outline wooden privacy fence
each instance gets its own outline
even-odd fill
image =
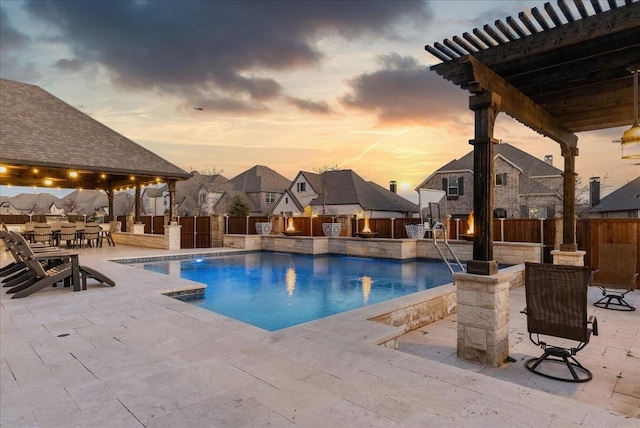
[[[634,263],[636,267],[636,272],[640,272],[640,219],[581,219],[577,221],[576,234],[576,238],[578,249],[586,251],[584,262],[588,266],[593,269],[599,268],[598,253],[598,248],[600,244],[628,244],[636,247],[635,260],[629,260],[629,263]]]
[[[640,219],[597,219],[578,219],[576,226],[576,240],[578,249],[586,251],[585,264],[594,269],[598,268],[598,248],[600,244],[626,244],[635,245],[636,250],[635,257],[630,263],[635,263],[636,269],[640,273]],[[552,263],[550,252],[554,248],[557,219],[493,219],[493,241],[542,243],[544,248],[544,262]],[[181,229],[181,248],[210,248],[213,242],[211,216],[178,218]],[[375,218],[368,220],[370,229],[380,238],[407,239],[405,225],[420,223],[418,218]],[[257,235],[255,223],[268,221],[267,217],[224,217],[224,233]],[[334,217],[293,217],[294,226],[301,236],[323,236],[322,223],[338,222]],[[164,234],[165,216],[145,216],[140,218],[145,227],[145,233]],[[448,228],[448,239],[457,239],[467,231],[468,219],[451,219]],[[6,224],[23,224],[29,221],[29,215],[0,215],[0,220]],[[364,219],[351,218],[351,236],[355,236],[364,228]],[[127,232],[126,216],[118,216],[116,220],[121,222],[121,232]],[[31,221],[46,222],[48,218],[44,215],[31,215]],[[69,221],[83,221],[84,216],[70,215],[66,217]],[[288,226],[284,220],[284,230]],[[346,233],[344,227],[342,237]]]

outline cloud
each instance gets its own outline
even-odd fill
[[[396,38],[395,26],[408,22],[429,22],[427,3],[411,1],[379,1],[373,2],[345,1],[282,2],[278,1],[119,1],[115,2],[38,0],[29,2],[27,10],[34,16],[58,28],[60,40],[69,46],[75,58],[58,58],[57,67],[100,65],[109,71],[116,84],[128,89],[158,91],[186,97],[196,87],[212,88],[234,98],[245,98],[260,103],[281,97],[285,90],[269,73],[319,66],[325,56],[316,45],[324,36],[337,34],[347,39],[365,36]],[[318,105],[297,102],[298,107],[310,111],[317,111]]]
[[[0,76],[4,78],[19,78],[24,81],[34,80],[40,76],[34,63],[30,61],[25,63],[19,59],[20,50],[28,47],[32,41],[29,36],[19,31],[12,23],[5,9],[0,8],[0,61],[3,65],[0,69]]]
[[[323,100],[319,101],[315,101],[307,99],[302,99],[294,97],[287,97],[286,99],[289,104],[293,105],[302,111],[306,111],[311,113],[322,114],[329,114],[331,111],[329,106],[327,102]]]
[[[4,55],[8,53],[9,51],[21,49],[30,43],[30,37],[22,33],[15,28],[10,21],[5,9],[0,8],[0,52]]]
[[[376,113],[380,125],[403,124],[415,124],[424,125],[441,123],[443,121],[456,121],[459,113],[466,110],[465,97],[460,89],[448,82],[410,56],[403,57],[396,53],[392,53],[379,58],[380,69],[374,72],[362,74],[351,79],[348,84],[351,88],[351,92],[343,96],[340,101],[344,107],[363,111]]]

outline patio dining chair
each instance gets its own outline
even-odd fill
[[[60,230],[58,238],[59,243],[61,244],[64,242],[68,248],[75,248],[77,245],[77,241],[78,239],[77,234],[76,227],[75,223],[62,223],[60,226]]]
[[[589,267],[530,263],[525,263],[525,285],[526,307],[523,311],[527,316],[527,327],[531,342],[542,348],[544,352],[540,357],[528,359],[525,363],[526,368],[532,372],[552,379],[569,382],[585,382],[592,379],[592,373],[578,362],[574,356],[588,344],[591,334],[598,336],[596,317],[587,317],[587,301],[589,273]],[[549,345],[546,337],[557,338],[562,345]]]
[[[100,228],[99,224],[95,223],[86,223],[84,229],[81,234],[81,245],[84,246],[85,244],[90,247],[98,247],[98,244],[100,232]]]
[[[589,281],[589,285],[599,287],[602,291],[603,297],[593,304],[597,307],[608,309],[623,311],[634,311],[635,307],[625,300],[625,295],[630,292],[636,289],[636,284],[639,273],[636,270],[635,262],[637,249],[635,244],[599,244],[598,249],[598,269],[593,271]]]
[[[47,223],[37,223],[34,228],[33,242],[38,243],[44,243],[51,246],[52,240],[52,231],[51,226]]]

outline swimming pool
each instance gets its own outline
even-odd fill
[[[146,263],[141,266],[147,270],[172,275],[207,284],[204,299],[191,301],[189,303],[267,330],[273,331],[424,290],[451,282],[451,276],[446,266],[440,261],[421,260],[417,261],[401,261],[328,255],[318,256],[264,252],[256,252],[194,260],[175,260]]]

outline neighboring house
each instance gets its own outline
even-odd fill
[[[552,165],[553,158],[549,155],[545,156],[545,160],[541,160],[507,143],[502,143],[494,145],[494,217],[509,218],[552,218],[557,213],[561,213],[563,206],[563,184],[562,171]],[[450,214],[454,218],[466,218],[473,209],[473,150],[458,160],[453,160],[437,170],[415,189],[435,189],[445,191],[445,196],[440,203],[440,215]]]
[[[63,207],[61,202],[53,202],[49,208],[49,210],[50,214],[58,216],[64,215],[65,211]]]
[[[14,215],[19,214],[18,210],[13,206],[9,197],[6,197],[0,196],[0,215]]]
[[[215,206],[223,192],[214,190],[219,186],[229,180],[219,174],[213,175],[200,174],[196,171],[192,171],[192,177],[184,181],[180,181],[176,183],[176,191],[177,211],[180,216],[223,214],[225,213],[217,211]]]
[[[108,206],[108,197],[103,191],[94,189],[78,189],[70,193],[64,197],[59,205],[63,208],[66,214],[74,214],[92,216],[102,207]]]
[[[418,206],[389,190],[370,181],[366,181],[352,170],[324,171],[322,174],[300,171],[289,188],[279,199],[273,210],[273,214],[283,214],[289,216],[298,214],[335,216],[342,215],[360,215],[375,218],[388,218],[411,217],[418,213]]]
[[[589,217],[612,218],[640,218],[640,177],[637,178],[628,183],[601,199],[599,203],[590,209],[587,213]]]
[[[142,209],[143,215],[158,216],[163,215],[169,211],[169,194],[167,186],[165,185],[158,187],[145,187],[141,195],[143,211]]]
[[[216,191],[225,193],[220,196],[216,203],[215,210],[217,214],[221,214],[226,213],[232,200],[235,196],[239,196],[249,204],[251,210],[250,215],[263,215],[272,213],[277,202],[288,188],[291,186],[291,181],[270,168],[262,165],[257,165],[229,180],[220,186],[216,187]]]
[[[23,193],[9,198],[9,203],[13,208],[10,207],[7,209],[15,211],[10,214],[34,214],[45,215],[52,214],[51,209],[52,205],[61,206],[62,204],[60,199],[53,195],[48,193],[30,194]]]

